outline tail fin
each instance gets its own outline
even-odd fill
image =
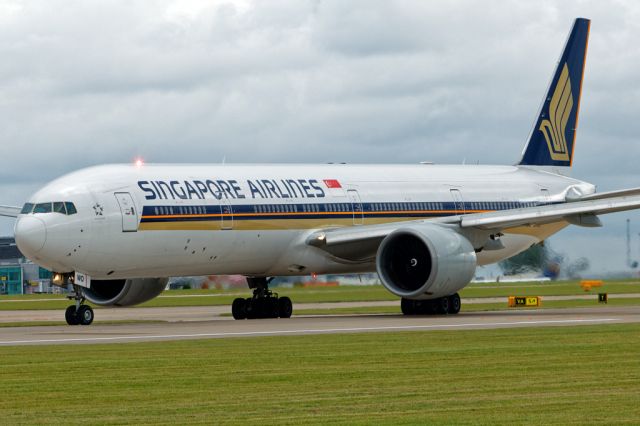
[[[523,153],[520,165],[570,167],[572,162],[578,119],[579,108],[590,24],[590,20],[582,18],[576,18],[543,102]]]

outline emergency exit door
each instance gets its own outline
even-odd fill
[[[223,197],[220,201],[221,216],[220,227],[221,230],[229,230],[233,229],[233,220],[234,222],[233,213],[233,209],[229,199]]]
[[[456,212],[456,214],[464,214],[465,212],[465,208],[463,199],[460,190],[456,189],[450,189],[450,191],[453,201],[453,205],[454,209]]]
[[[361,200],[357,190],[350,189],[347,192],[349,199],[351,203],[353,215],[353,225],[363,225],[363,209]]]
[[[120,192],[114,194],[119,205],[122,217],[122,228],[123,232],[136,232],[138,227],[138,216],[134,201],[130,193]]]

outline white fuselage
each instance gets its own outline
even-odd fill
[[[71,202],[77,211],[74,215],[53,212],[21,214],[16,224],[16,235],[19,248],[33,261],[56,272],[78,271],[100,279],[222,274],[241,274],[249,276],[266,276],[335,273],[355,273],[375,271],[374,261],[339,262],[320,249],[305,244],[306,236],[319,229],[376,224],[522,207],[561,202],[572,188],[582,194],[594,193],[593,185],[544,171],[512,166],[361,165],[107,165],[81,170],[53,181],[30,198],[29,203]],[[511,256],[546,238],[566,226],[566,221],[549,225],[508,229],[502,239],[504,249],[478,252],[478,265],[492,263]]]

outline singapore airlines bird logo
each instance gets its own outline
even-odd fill
[[[565,62],[549,105],[549,118],[542,121],[540,125],[539,129],[543,134],[548,145],[550,155],[552,160],[559,161],[570,161],[566,138],[566,126],[570,116],[573,105],[573,98],[571,90],[571,82],[569,76],[569,70]]]

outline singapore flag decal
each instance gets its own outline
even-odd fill
[[[323,181],[326,186],[328,189],[328,193],[333,196],[344,196],[344,192],[340,183],[337,179],[324,179]]]
[[[325,179],[324,182],[327,187],[327,188],[332,189],[342,188],[342,187],[338,180],[334,179]]]

